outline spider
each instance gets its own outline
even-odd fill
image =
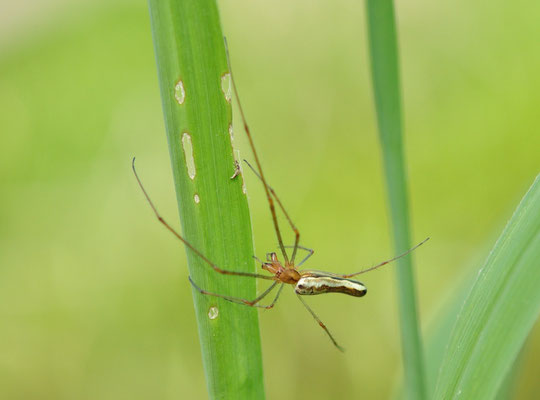
[[[244,299],[207,291],[201,288],[189,277],[190,284],[201,294],[222,298],[231,302],[247,306],[268,309],[273,308],[286,284],[293,285],[298,298],[339,350],[344,350],[337,342],[326,326],[304,300],[301,296],[329,293],[340,293],[356,297],[362,297],[368,292],[364,284],[350,278],[376,269],[407,255],[426,242],[427,238],[402,254],[371,267],[354,273],[346,274],[336,274],[328,272],[307,269],[303,270],[298,269],[314,254],[314,250],[300,245],[300,232],[293,222],[273,188],[268,185],[240,102],[238,93],[232,73],[226,40],[225,45],[228,65],[231,76],[232,87],[247,137],[255,160],[256,168],[245,160],[244,161],[261,181],[263,185],[269,206],[276,235],[283,261],[280,260],[276,252],[267,253],[265,262],[254,256],[257,261],[270,275],[255,273],[235,271],[223,269],[210,260],[183,237],[171,226],[160,215],[145,189],[135,169],[135,157],[132,161],[132,168],[137,181],[145,197],[158,220],[175,236],[217,273],[228,275],[249,277],[274,281],[269,287],[253,300]],[[284,245],[278,222],[276,210],[276,204],[281,210],[295,235],[295,241],[293,246]],[[265,306],[259,303],[279,285],[278,289],[273,301]],[[294,263],[299,249],[307,252],[306,256],[297,264]],[[293,248],[289,258],[286,248]],[[236,170],[231,180],[237,176]]]

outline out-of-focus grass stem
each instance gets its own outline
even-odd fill
[[[408,202],[407,176],[403,148],[403,134],[396,31],[394,9],[392,0],[366,0],[367,10],[369,45],[373,87],[379,134],[382,149],[388,199],[393,230],[395,253],[399,254],[411,247]],[[412,255],[399,259],[396,266],[399,312],[401,323],[401,335],[403,364],[407,397],[411,399],[419,400],[426,399],[423,356],[417,312],[417,305],[411,259]]]

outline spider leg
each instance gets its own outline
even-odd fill
[[[405,252],[391,259],[382,262],[372,267],[368,268],[365,269],[355,273],[349,274],[338,274],[337,276],[344,278],[350,278],[355,276],[361,274],[374,270],[394,261],[407,255],[420,246],[430,239],[429,237],[428,237],[418,244]]]
[[[135,158],[132,159],[132,168],[137,181],[146,199],[159,222],[165,226],[171,233],[184,243],[187,247],[204,261],[216,272],[226,275],[230,275],[251,277],[269,280],[273,280],[273,277],[265,275],[253,273],[222,269],[212,262],[183,237],[163,219],[161,215],[160,215],[145,189],[135,169]]]
[[[295,256],[298,248],[302,248],[299,245],[300,234],[299,231],[286,211],[281,201],[272,187],[267,184],[266,182],[250,163],[244,159],[244,161],[258,178],[266,185],[271,194],[275,199],[278,205],[282,211],[290,225],[295,235],[295,246],[283,246],[286,248],[294,248],[291,258],[291,263],[294,263]]]
[[[275,288],[279,281],[276,281],[271,285],[261,294],[253,300],[248,300],[240,298],[209,292],[200,288],[199,286],[195,284],[191,277],[188,278],[193,287],[200,293],[204,295],[208,295],[221,298],[234,303],[248,306],[261,308],[268,309],[273,308],[278,299],[283,287],[283,283],[277,293],[273,301],[268,305],[261,305],[256,303],[260,302],[264,298]]]
[[[244,127],[256,164],[260,178],[264,186],[265,192],[269,206],[275,231],[281,251],[286,263],[289,264],[289,259],[283,244],[282,236],[279,227],[274,201],[274,196],[270,193],[269,186],[267,185],[260,161],[254,144],[240,100],[232,70],[226,38],[224,38],[225,49],[231,80],[233,90]],[[296,236],[296,244],[299,240],[299,231],[292,225],[294,227]],[[293,251],[293,261],[294,259],[294,255],[296,251]],[[290,219],[286,216],[291,224]],[[276,196],[276,201],[279,201]]]
[[[253,255],[252,257],[259,263],[262,265],[265,263],[261,261],[257,256]]]
[[[295,246],[299,249],[307,251],[308,253],[305,258],[300,261],[301,262],[297,264],[296,267],[299,267],[306,261],[314,254],[314,250],[309,248],[308,248],[298,245],[299,246]],[[285,248],[293,248],[294,246],[287,245]]]
[[[338,344],[326,326],[314,312],[308,305],[301,297],[300,295],[297,295],[300,300],[304,306],[310,313],[317,322],[322,329],[326,332],[330,339],[337,349],[344,353],[345,349]]]

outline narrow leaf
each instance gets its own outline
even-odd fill
[[[246,196],[242,193],[242,175],[230,179],[234,172],[233,150],[230,139],[231,113],[228,73],[222,32],[215,0],[184,1],[180,0],[150,0],[149,4],[162,100],[175,185],[184,237],[210,260],[225,269],[248,272],[254,272],[252,236]],[[264,393],[258,315],[255,309],[203,294],[193,289],[193,295],[199,330],[199,337],[210,399],[263,399]],[[197,255],[187,249],[190,276],[197,285],[210,292],[250,299],[256,297],[256,283],[254,278],[228,276],[217,273]],[[191,289],[187,277],[182,290]]]
[[[442,364],[435,393],[435,399],[487,399],[494,398],[513,364],[540,311],[540,175],[522,200],[488,257],[486,263],[480,271],[455,324]]]

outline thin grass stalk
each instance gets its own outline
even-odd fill
[[[366,0],[367,11],[369,46],[373,87],[380,142],[382,147],[388,200],[393,230],[395,253],[399,254],[411,247],[408,202],[407,176],[403,148],[403,137],[396,31],[394,9],[392,0]],[[423,355],[420,335],[411,255],[398,260],[396,268],[398,289],[398,301],[401,326],[401,341],[406,393],[409,399],[421,400],[426,399]]]

